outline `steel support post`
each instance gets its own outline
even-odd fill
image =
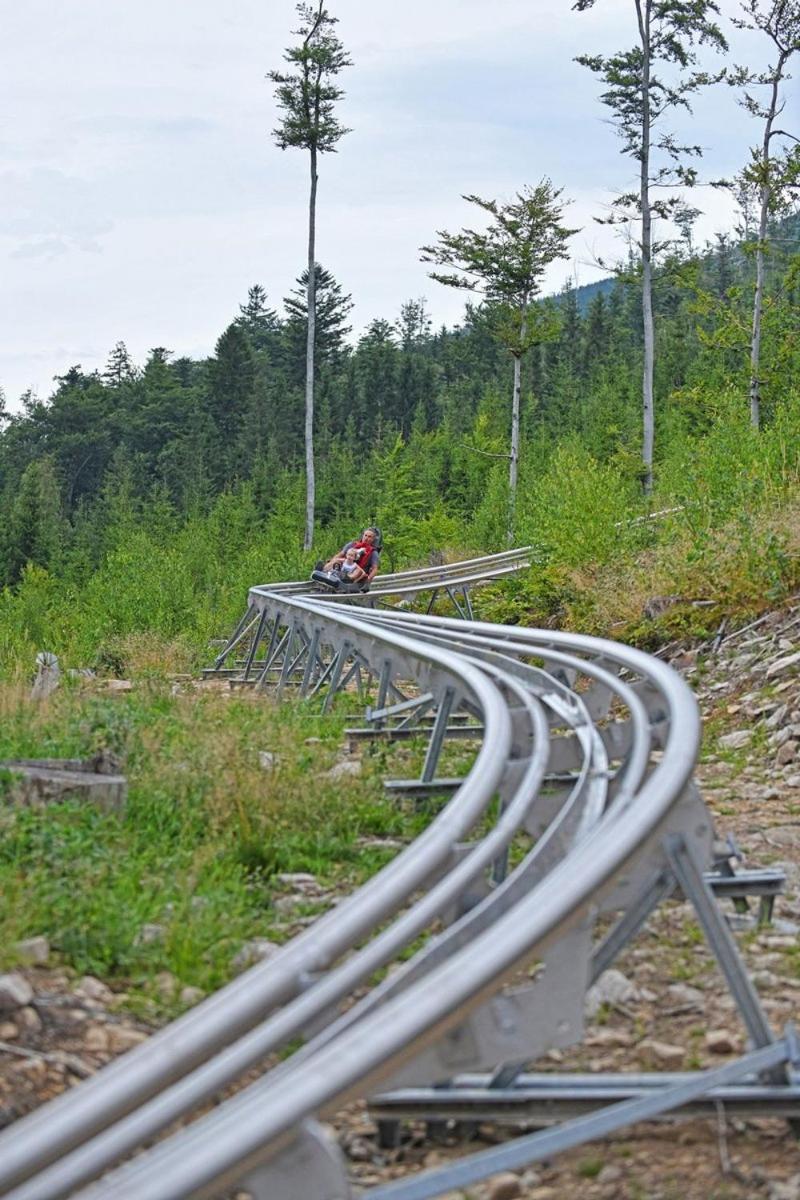
[[[665,840],[665,849],[676,878],[686,897],[693,906],[711,949],[725,977],[753,1045],[758,1048],[769,1045],[775,1040],[756,991],[746,971],[733,936],[720,911],[709,886],[694,863],[683,835],[671,834]]]
[[[322,712],[327,714],[330,710],[336,693],[339,687],[344,665],[351,652],[351,644],[349,640],[345,640],[341,648],[334,661],[329,684],[329,688],[323,704]]]
[[[591,957],[589,983],[594,984],[602,973],[610,966],[627,943],[638,933],[654,910],[673,893],[677,882],[671,872],[665,871],[659,874],[650,886],[633,901],[630,906],[597,946]]]
[[[255,608],[251,603],[221,653],[215,660],[215,669],[219,668],[228,656],[244,637],[255,620]]]
[[[463,620],[468,620],[467,614],[458,600],[455,591],[450,587],[446,585],[445,590],[457,611],[459,617]]]
[[[266,609],[261,611],[261,613],[253,640],[249,650],[245,665],[243,676],[244,681],[248,680],[252,666],[268,617]]]
[[[549,1129],[517,1138],[505,1144],[481,1151],[460,1162],[413,1177],[392,1182],[369,1191],[366,1200],[426,1200],[460,1189],[505,1171],[515,1171],[576,1146],[602,1138],[622,1127],[644,1121],[687,1104],[714,1088],[733,1083],[753,1073],[772,1072],[791,1056],[788,1038],[754,1051],[723,1067],[699,1073],[691,1079],[671,1087],[655,1089],[644,1096],[612,1104],[601,1110]]]
[[[281,613],[277,612],[273,622],[270,637],[264,659],[262,665],[262,670],[256,682],[256,689],[259,690],[266,686],[268,672],[276,655],[280,649],[278,641]]]
[[[282,697],[285,685],[291,674],[294,666],[302,655],[303,651],[293,661],[292,656],[293,644],[297,634],[297,629],[294,621],[287,632],[287,643],[281,670],[277,685],[276,693],[277,699]]]
[[[421,778],[422,782],[429,782],[434,779],[455,696],[455,689],[449,686],[445,688],[441,699],[423,767]]]
[[[300,692],[301,696],[305,697],[309,688],[317,662],[320,637],[320,632],[319,628],[314,628],[308,650],[305,668],[301,685]]]
[[[392,673],[392,660],[388,659],[384,659],[381,665],[376,702],[376,710],[381,711],[385,706]],[[375,722],[378,728],[382,727],[383,721],[381,717]]]

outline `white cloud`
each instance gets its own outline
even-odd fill
[[[0,104],[5,118],[0,153],[0,381],[12,402],[31,383],[46,395],[54,375],[73,363],[102,368],[110,348],[122,338],[139,361],[157,343],[194,356],[207,354],[254,282],[261,282],[278,304],[304,265],[308,164],[302,152],[277,150],[269,134],[277,119],[266,71],[278,64],[296,21],[293,0],[240,0],[224,12],[213,0],[137,0],[82,0],[78,6],[31,0],[6,13],[0,50]],[[614,253],[610,234],[591,219],[633,173],[597,100],[598,83],[572,60],[581,50],[611,50],[629,41],[630,0],[601,0],[585,15],[543,0],[406,0],[402,6],[371,0],[330,0],[356,65],[344,75],[343,119],[353,130],[320,166],[318,255],[355,297],[355,332],[375,316],[395,317],[404,298],[426,294],[436,321],[454,321],[462,311],[462,298],[428,280],[417,249],[437,231],[470,219],[461,192],[506,196],[548,174],[574,201],[568,220],[584,228],[574,241],[575,262],[555,265],[550,282],[557,289],[569,272],[588,282],[593,255]],[[730,171],[744,158],[754,130],[724,87],[699,101],[691,136],[709,146],[708,167],[715,175]],[[709,236],[730,217],[718,195],[710,197],[700,236]]]

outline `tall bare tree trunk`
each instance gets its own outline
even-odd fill
[[[754,297],[750,363],[750,380],[749,393],[751,426],[758,431],[760,427],[760,383],[759,372],[765,265],[765,251],[771,192],[769,172],[770,144],[773,123],[776,115],[779,95],[778,82],[783,64],[782,59],[773,79],[772,93],[763,142],[761,167],[764,173],[760,190],[760,209],[757,247],[756,252],[756,281]]]
[[[306,384],[305,393],[305,448],[306,470],[306,512],[304,542],[304,549],[309,550],[313,544],[315,509],[315,474],[313,441],[316,302],[315,222],[317,183],[317,150],[312,146],[310,153],[311,172],[309,212],[307,310]]]
[[[649,494],[652,489],[653,476],[654,426],[654,404],[653,391],[654,369],[654,329],[652,297],[652,217],[649,196],[649,173],[651,112],[650,107],[650,18],[651,0],[645,0],[645,11],[643,15],[640,0],[636,4],[642,43],[643,60],[642,69],[642,146],[640,175],[642,280],[642,303],[644,350],[642,395],[643,399],[643,441],[642,452],[645,491]]]
[[[514,369],[512,403],[511,436],[509,474],[509,499],[507,539],[509,546],[513,546],[515,533],[516,497],[517,490],[520,430],[521,363],[521,355],[514,354]]]

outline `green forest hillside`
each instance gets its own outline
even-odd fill
[[[100,375],[69,367],[47,400],[27,395],[18,414],[6,415],[0,441],[0,486],[6,518],[0,536],[0,651],[5,672],[29,671],[36,649],[51,648],[79,666],[118,662],[125,639],[148,633],[201,655],[208,638],[226,631],[251,583],[305,575],[313,561],[369,521],[385,529],[385,570],[427,560],[431,553],[488,552],[504,548],[511,356],[492,338],[483,306],[467,307],[463,325],[434,330],[422,300],[401,304],[395,323],[375,319],[353,346],[348,339],[351,302],[342,284],[317,268],[317,545],[303,555],[303,394],[306,346],[305,279],[277,310],[261,286],[254,286],[208,360],[194,361],[155,347],[144,366],[135,365],[120,342]],[[654,491],[646,502],[641,484],[641,296],[636,272],[542,302],[557,317],[557,336],[524,358],[517,542],[533,544],[537,563],[530,576],[484,603],[501,619],[577,623],[587,631],[611,629],[646,642],[675,627],[701,627],[728,605],[759,605],[797,585],[800,418],[798,323],[800,220],[789,217],[770,231],[762,368],[763,426],[757,433],[748,423],[748,352],[753,288],[752,244],[721,236],[701,254],[675,249],[656,274],[656,466]],[[638,519],[663,508],[680,510],[652,522]],[[653,597],[664,614],[652,626]]]

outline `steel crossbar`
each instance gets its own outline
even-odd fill
[[[727,1085],[746,1079],[747,1100],[791,1109],[798,1056],[793,1036],[774,1037],[701,873],[710,861],[714,830],[691,778],[699,742],[698,709],[685,684],[663,662],[599,638],[333,603],[293,585],[251,588],[247,613],[215,664],[220,672],[233,649],[244,651],[242,673],[261,687],[292,688],[328,710],[338,693],[371,678],[374,695],[365,697],[375,735],[390,734],[398,719],[429,739],[419,786],[434,786],[445,738],[461,719],[474,720],[481,739],[471,768],[421,835],[365,885],[282,949],[88,1081],[0,1134],[0,1194],[11,1200],[125,1200],[218,1197],[235,1187],[257,1200],[350,1200],[343,1160],[316,1123],[350,1099],[381,1092],[378,1110],[384,1119],[436,1082],[435,1101],[464,1108],[463,1078],[489,1081],[475,1104],[532,1093],[524,1066],[552,1048],[581,1041],[584,991],[636,933],[653,906],[680,887],[694,906],[757,1049],[730,1068],[643,1091],[639,1081],[610,1095],[612,1113],[563,1121],[548,1146],[569,1145],[630,1120],[719,1097]],[[397,588],[465,587],[527,559],[527,550],[446,568],[433,568],[383,582]],[[224,1103],[142,1152],[141,1148],[301,1035],[306,1044]],[[365,1195],[433,1196],[452,1189],[453,1171]],[[473,1180],[498,1171],[497,1157],[476,1156],[456,1177]],[[595,918],[606,911],[618,920],[603,940],[594,938]],[[534,1161],[543,1143],[522,1140],[514,1162]],[[424,934],[427,940],[410,960],[401,963],[404,950]],[[576,1112],[592,1099],[577,1085]],[[378,983],[375,974],[391,964],[394,970]]]

